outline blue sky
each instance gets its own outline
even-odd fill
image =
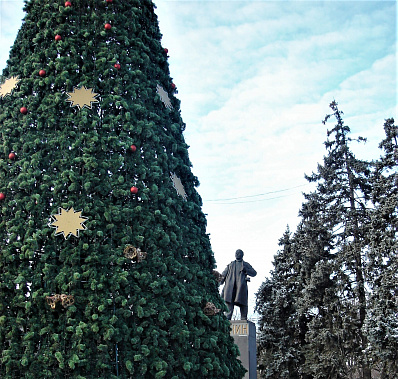
[[[380,155],[377,145],[384,137],[383,127],[384,119],[396,116],[397,97],[396,24],[396,1],[206,1],[156,0],[157,13],[163,38],[161,44],[169,49],[171,75],[178,89],[182,115],[187,126],[185,133],[194,172],[201,184],[198,190],[203,199],[212,245],[220,272],[234,257],[234,251],[240,247],[245,253],[245,258],[258,272],[258,276],[251,280],[249,302],[254,305],[254,294],[272,267],[272,259],[278,248],[278,242],[288,223],[293,232],[298,221],[297,214],[303,200],[302,193],[311,189],[304,179],[304,173],[311,173],[325,154],[323,142],[326,138],[326,127],[320,122],[329,111],[328,104],[335,99],[345,114],[345,123],[351,127],[353,137],[360,135],[369,139],[366,145],[352,146],[359,158],[376,158]],[[9,49],[21,24],[23,0],[0,1],[0,68],[5,67]]]

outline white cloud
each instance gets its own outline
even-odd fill
[[[0,3],[0,68],[2,69],[5,67],[9,54],[10,49],[14,42],[16,37],[17,32],[22,24],[22,18],[24,17],[23,6],[23,1],[19,0],[11,1],[7,1],[1,0]]]

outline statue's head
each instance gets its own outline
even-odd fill
[[[239,250],[236,250],[235,255],[237,261],[242,261],[244,253],[243,252],[241,249],[237,249]]]

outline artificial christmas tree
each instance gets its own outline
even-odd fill
[[[236,358],[238,353],[229,332],[229,323],[222,312],[214,311],[225,308],[212,272],[215,264],[206,230],[206,219],[201,210],[201,200],[194,187],[199,183],[193,175],[183,134],[184,127],[168,70],[167,51],[163,48],[153,3],[148,0],[79,0],[71,1],[28,0],[25,6],[26,15],[0,82],[0,125],[1,129],[0,188],[2,196],[0,206],[0,343],[1,347],[0,374],[1,378],[140,378],[243,377],[244,370]]]

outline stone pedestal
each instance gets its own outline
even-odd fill
[[[240,359],[243,365],[248,371],[243,379],[257,379],[257,368],[256,345],[256,328],[254,323],[249,321],[243,320],[232,320],[231,323],[231,335],[234,339],[235,343],[238,347],[240,352]]]

